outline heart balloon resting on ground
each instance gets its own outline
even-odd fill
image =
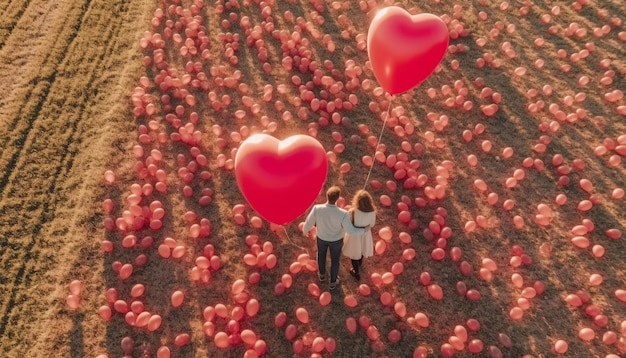
[[[258,212],[260,216],[275,224],[287,224],[295,219],[307,210],[318,196],[325,182],[328,168],[326,153],[322,145],[314,138],[304,135],[297,135],[291,136],[282,141],[265,134],[255,134],[246,139],[240,146],[235,157],[235,172],[237,183],[241,192],[253,209]]]
[[[425,80],[432,73],[443,58],[447,50],[449,38],[449,32],[445,23],[436,15],[425,13],[412,15],[400,7],[390,6],[379,11],[373,19],[369,27],[367,39],[368,55],[375,77],[383,88],[392,95],[405,92],[415,87]]]

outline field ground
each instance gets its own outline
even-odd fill
[[[348,261],[342,261],[343,284],[325,307],[309,291],[311,282],[328,291],[312,271],[291,272],[300,253],[314,254],[314,244],[296,229],[301,217],[278,231],[266,222],[255,228],[257,214],[247,205],[242,217],[233,216],[234,206],[247,203],[238,190],[232,168],[232,150],[251,132],[266,130],[281,139],[296,133],[314,135],[329,153],[328,185],[340,184],[346,201],[363,185],[368,172],[362,156],[376,156],[370,143],[381,131],[389,100],[377,86],[362,43],[375,9],[390,2],[272,1],[193,1],[86,0],[82,1],[0,0],[0,209],[0,349],[3,357],[155,356],[167,347],[173,356],[244,356],[250,347],[231,335],[232,347],[218,349],[214,339],[237,324],[206,313],[223,304],[234,315],[251,297],[260,303],[259,314],[239,320],[240,329],[250,329],[267,344],[267,357],[312,356],[313,337],[336,340],[334,357],[407,357],[422,349],[437,358],[459,341],[454,329],[475,318],[481,325],[454,356],[553,357],[557,339],[568,342],[567,357],[616,357],[626,355],[626,305],[615,293],[626,288],[626,257],[624,204],[626,139],[625,33],[626,3],[618,1],[403,1],[396,4],[412,11],[442,15],[452,33],[451,46],[438,71],[417,88],[391,99],[391,117],[378,148],[389,166],[376,160],[367,184],[379,207],[377,232],[386,227],[393,233],[387,241],[375,234],[381,254],[365,260],[363,283],[372,289],[366,296],[347,273]],[[163,318],[154,332],[138,326],[135,315],[115,313],[109,322],[99,316],[105,306],[115,310],[110,289],[117,290],[119,300]],[[273,269],[244,263],[244,256],[259,249],[245,244],[252,234],[271,244],[278,261]],[[312,97],[342,102],[342,109],[314,108],[297,84],[311,82]],[[381,336],[370,338],[363,327],[350,334],[344,322],[349,318],[368,318]],[[77,310],[66,303],[72,280],[83,282]],[[233,295],[230,288],[237,279],[248,279],[260,272],[259,283],[247,283],[243,294]],[[394,160],[415,167],[413,183],[394,170]],[[428,280],[443,290],[442,301],[428,296]],[[307,308],[311,320],[305,324],[296,319],[296,307]],[[186,297],[181,307],[173,308],[170,298],[179,289]],[[131,288],[143,283],[146,293],[131,299]],[[285,311],[288,323],[277,329],[274,318]],[[495,115],[484,115],[480,107],[499,104]],[[180,258],[162,258],[169,243]],[[295,343],[285,337],[286,325],[295,327]],[[404,208],[413,224],[401,223],[397,216]],[[583,327],[595,334],[589,341],[578,338]],[[481,354],[469,353],[478,340],[485,346]],[[416,251],[415,259],[402,258],[410,248]],[[134,269],[129,278],[119,278],[130,265]],[[105,170],[114,173],[116,180],[105,181]],[[162,218],[155,221],[157,206],[165,210]],[[331,82],[314,84],[322,73]],[[355,297],[358,304],[352,308],[343,303]],[[423,313],[430,320],[427,327],[418,319]],[[292,352],[302,343],[306,343],[300,355]],[[318,63],[318,75],[306,61]],[[209,225],[210,235],[197,234]],[[209,160],[202,166],[199,152]],[[474,106],[463,111],[465,100]]]

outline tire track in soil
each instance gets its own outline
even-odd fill
[[[15,27],[24,14],[26,10],[30,5],[30,0],[23,1],[15,0],[11,2],[6,6],[0,14],[0,51],[4,46],[7,38],[13,31]]]
[[[68,57],[71,53],[68,51],[72,46],[85,20],[87,12],[91,7],[92,0],[87,0],[81,5],[79,15],[74,23],[66,22],[66,29],[68,25],[73,28],[68,37],[65,46],[61,52],[64,56],[56,63],[46,63],[54,68],[51,74],[36,84],[43,83],[42,93],[33,109],[26,117],[28,122],[27,130],[22,133],[22,137],[25,142],[32,130],[36,120],[40,117],[40,113],[43,105],[49,96],[50,90],[56,79],[57,67],[61,64],[65,63]],[[50,209],[50,201],[43,201],[43,210],[38,222],[33,227],[28,244],[24,247],[25,254],[14,280],[12,286],[8,295],[3,295],[3,300],[8,299],[0,320],[0,337],[4,335],[7,329],[8,323],[12,310],[16,303],[16,295],[22,283],[28,263],[32,260],[32,252],[33,248],[36,243],[36,238],[40,233],[44,223],[50,219],[48,212]],[[8,179],[15,169],[19,157],[23,156],[29,148],[23,146],[21,151],[15,153],[9,161],[9,165],[0,179],[0,188],[3,188],[2,194],[0,200],[4,199],[8,189],[7,184]],[[65,157],[56,170],[47,193],[53,193],[57,184],[63,163],[67,160]],[[65,155],[68,155],[67,148],[71,142],[66,142],[65,147],[66,151]],[[72,125],[72,132],[71,139],[76,129],[76,125]],[[54,60],[53,56],[48,58]]]
[[[56,69],[64,60],[60,55],[56,58],[50,53],[66,55],[70,42],[78,33],[76,29],[67,37],[65,46],[62,51],[56,51],[58,43],[64,40],[60,37],[65,31],[65,27],[49,23],[59,22],[59,13],[64,9],[59,5],[51,5],[44,7],[37,7],[34,3],[32,14],[27,14],[32,18],[37,18],[29,28],[22,29],[28,31],[28,39],[22,40],[25,31],[13,33],[15,40],[10,45],[11,54],[0,53],[0,72],[4,77],[0,77],[0,81],[5,85],[6,95],[0,98],[0,117],[9,118],[0,130],[0,137],[5,137],[9,139],[0,150],[0,165],[3,169],[0,175],[0,191],[5,198],[4,190],[16,164],[19,154],[16,148],[23,148],[29,132],[32,128],[33,114],[40,111],[56,75],[56,71],[50,71],[50,68]],[[11,103],[24,103],[18,108],[12,111]],[[45,16],[36,17],[44,12]],[[27,71],[27,76],[21,73]],[[12,154],[9,150],[16,150]],[[58,36],[47,35],[52,33]]]
[[[56,194],[55,201],[61,203],[66,199],[63,194],[69,186],[74,187],[70,201],[57,208],[55,203],[51,204],[50,221],[44,224],[41,230],[43,235],[53,229],[53,237],[58,234],[53,223],[69,215],[71,221],[63,227],[69,228],[68,236],[77,229],[84,230],[84,225],[88,226],[86,233],[95,232],[101,220],[91,221],[95,217],[76,212],[76,207],[85,208],[90,212],[98,209],[89,207],[94,204],[93,184],[102,173],[99,166],[84,168],[85,153],[110,145],[110,141],[118,139],[107,134],[93,137],[94,126],[100,126],[93,119],[105,120],[112,115],[111,99],[127,100],[127,85],[136,83],[136,76],[132,75],[129,83],[122,82],[127,76],[129,56],[123,54],[136,46],[136,40],[128,41],[123,32],[134,31],[132,23],[144,17],[146,5],[120,0],[111,3],[106,1],[95,0],[88,15],[89,26],[97,28],[99,35],[96,39],[99,50],[79,60],[73,60],[60,66],[58,82],[62,83],[64,79],[70,83],[77,74],[60,75],[83,63],[89,63],[80,72],[80,78],[86,78],[84,87],[76,88],[82,96],[80,104],[72,103],[76,108],[72,116],[79,119],[74,122],[68,122],[61,115],[60,119],[72,126],[73,130],[63,148],[64,156],[58,168],[54,186],[61,194]],[[37,267],[36,260],[26,269],[24,281],[30,281],[30,276],[46,283],[50,293],[42,300],[50,304],[41,303],[41,309],[28,308],[34,313],[45,311],[44,321],[53,326],[63,327],[68,317],[63,304],[58,302],[58,297],[65,294],[65,282],[82,277],[84,282],[89,282],[91,277],[85,277],[84,264],[85,255],[93,254],[92,250],[75,240],[70,240],[61,245],[54,258],[72,258],[65,262],[51,284],[40,274],[47,268]],[[93,337],[93,328],[81,318],[77,322],[74,314],[72,327],[55,331],[35,329],[29,332],[36,342],[26,350],[26,356],[36,356],[43,352],[53,351],[74,356],[95,355],[92,341],[84,340],[83,335]],[[93,37],[82,36],[75,44],[76,50],[84,49],[94,41]],[[127,105],[122,101],[122,117],[128,113]],[[58,270],[58,262],[43,265]],[[117,15],[113,21],[108,20],[110,12]],[[76,180],[84,174],[92,180]],[[143,26],[136,30],[137,35],[144,30]],[[81,251],[79,255],[68,254],[74,251]],[[99,92],[108,94],[103,100]],[[46,240],[37,240],[37,246]],[[111,77],[112,71],[120,76]],[[81,265],[79,270],[73,270]]]
[[[61,11],[53,11],[61,6],[57,4],[44,4],[38,3],[30,7],[31,1],[26,1],[20,10],[15,21],[10,27],[10,31],[4,38],[2,31],[2,21],[7,18],[3,13],[0,17],[0,80],[3,84],[4,93],[0,101],[0,117],[4,119],[12,118],[12,120],[4,123],[0,131],[0,137],[9,138],[0,149],[0,167],[4,167],[0,184],[0,191],[3,190],[15,164],[14,157],[16,148],[22,148],[27,134],[29,121],[22,121],[23,114],[34,106],[36,111],[46,94],[48,86],[43,82],[50,79],[36,74],[34,69],[43,68],[44,63],[49,62],[47,42],[52,41],[57,42],[59,36],[53,36],[62,31],[51,31],[55,18]],[[24,20],[28,25],[15,28],[22,18],[29,17]],[[16,109],[14,103],[25,104]],[[7,51],[1,51],[5,45],[9,46]],[[40,101],[36,101],[36,96],[40,96]],[[11,157],[7,162],[5,157]]]

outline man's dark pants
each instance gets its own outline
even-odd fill
[[[318,236],[317,241],[317,257],[318,267],[320,275],[325,275],[326,271],[326,259],[327,251],[330,251],[331,260],[330,281],[332,282],[336,282],[339,270],[340,258],[341,253],[343,244],[343,238],[332,242],[321,240]]]

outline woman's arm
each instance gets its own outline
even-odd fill
[[[370,221],[369,226],[372,227],[376,225],[376,213],[375,211],[370,214]]]

